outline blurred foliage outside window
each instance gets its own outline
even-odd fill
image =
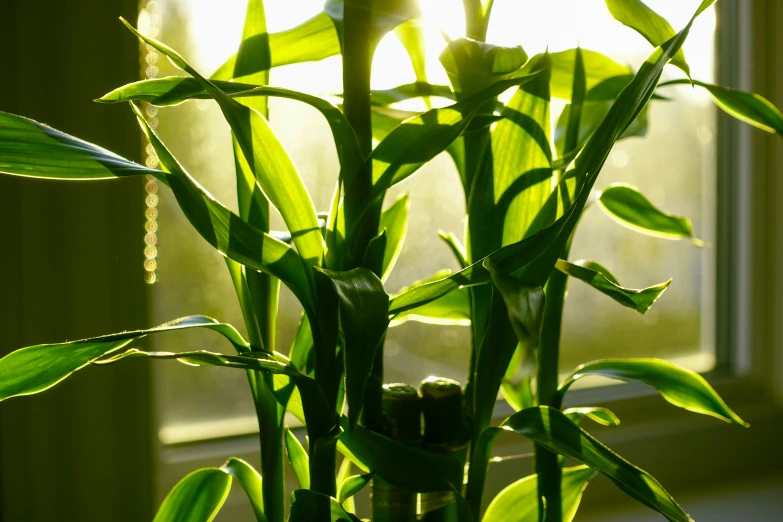
[[[652,310],[642,317],[578,282],[571,282],[565,312],[561,365],[566,368],[603,357],[664,357],[701,372],[714,367],[714,250],[643,236],[616,225],[597,208],[588,209],[578,229],[571,259],[611,260],[610,270],[629,287],[644,287],[673,277],[673,284]],[[648,137],[623,140],[613,149],[596,189],[620,181],[638,186],[658,207],[692,218],[697,237],[715,242],[716,112],[705,91],[679,86],[673,101],[655,103],[650,112]],[[598,51],[638,69],[651,47],[640,35],[614,21],[599,0],[496,0],[487,41],[501,45],[523,45],[529,54],[581,47]],[[241,313],[223,259],[189,227],[172,196],[165,192],[158,201],[157,280],[152,289],[152,322],[202,312],[232,324],[242,324]],[[215,368],[189,369],[173,363],[155,366],[159,422],[163,443],[255,429],[256,419],[243,374],[227,380],[227,371]],[[449,250],[436,236],[437,229],[463,234],[464,201],[456,171],[445,153],[387,196],[387,206],[401,192],[411,193],[408,237],[394,273],[386,285],[391,294],[404,284],[427,277],[442,268],[458,268]],[[157,36],[182,52],[202,73],[211,73],[238,47],[247,0],[152,0],[145,4],[138,23],[143,32]],[[216,104],[209,100],[197,100],[156,112],[162,137],[192,174],[225,205],[236,208],[230,133]],[[410,322],[390,330],[386,343],[386,380],[417,383],[432,373],[464,382],[469,356],[469,329],[458,326],[443,327]],[[327,210],[339,165],[328,126],[314,109],[295,101],[270,98],[270,122],[300,170],[318,211]],[[437,59],[444,42],[439,30],[457,36],[464,33],[461,0],[422,0],[428,43],[428,72],[431,83],[448,83]],[[319,95],[338,95],[341,89],[340,56],[319,62],[285,66],[271,71],[271,84]],[[698,19],[684,48],[694,76],[710,83],[714,78],[715,13],[712,9]],[[416,80],[406,53],[392,32],[381,44],[375,56],[373,88],[388,88]],[[270,33],[292,27],[320,11],[323,0],[266,0],[267,21]],[[286,354],[301,314],[296,298],[282,288],[277,349]],[[156,349],[172,349],[171,342],[185,349],[227,350],[219,336],[209,339],[198,333],[182,333],[153,340]],[[678,0],[645,0],[678,29],[691,14]],[[147,56],[145,74],[158,77],[183,74],[166,61]],[[553,103],[553,125],[563,106]],[[276,215],[272,228],[283,229],[282,220]]]

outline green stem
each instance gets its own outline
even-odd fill
[[[537,388],[539,404],[559,408],[558,381],[559,352],[563,309],[568,277],[554,268],[545,289],[546,299],[538,358]],[[544,522],[561,522],[562,516],[561,481],[561,470],[557,455],[538,445],[535,445],[535,467],[538,478],[539,513],[545,513],[545,517],[540,520]]]

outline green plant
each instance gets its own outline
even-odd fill
[[[283,465],[287,453],[301,488],[292,493],[289,521],[356,520],[351,497],[373,480],[376,501],[375,520],[415,520],[418,494],[428,521],[493,520],[558,522],[572,519],[588,481],[600,471],[632,497],[673,521],[691,520],[655,479],[606,448],[578,425],[585,416],[606,425],[619,422],[610,411],[600,408],[561,408],[571,382],[590,374],[649,384],[675,405],[744,426],[702,377],[657,359],[603,360],[580,365],[562,384],[557,375],[562,312],[568,276],[579,279],[625,306],[644,314],[670,283],[639,290],[624,288],[600,263],[567,261],[571,240],[606,158],[617,140],[644,132],[646,107],[665,85],[658,82],[668,62],[690,74],[681,46],[692,24],[678,32],[638,0],[605,0],[614,18],[642,33],[656,48],[637,73],[605,56],[578,48],[529,58],[521,47],[503,48],[484,43],[493,1],[465,0],[467,37],[448,42],[441,59],[452,86],[431,85],[426,81],[416,20],[420,13],[414,0],[328,0],[322,14],[289,31],[267,34],[262,0],[250,0],[240,50],[207,80],[174,50],[129,28],[190,76],[134,82],[105,95],[100,103],[129,102],[163,169],[150,169],[23,117],[0,113],[0,171],[14,175],[61,179],[98,179],[149,173],[168,186],[194,229],[225,257],[244,317],[248,341],[231,326],[203,316],[186,317],[152,328],[73,342],[22,348],[0,360],[0,399],[41,392],[88,365],[112,364],[130,357],[173,359],[191,365],[245,369],[258,415],[261,453],[260,473],[239,458],[189,474],[168,494],[155,520],[211,520],[223,504],[233,478],[244,488],[259,521],[281,522],[287,517]],[[383,211],[384,194],[444,150],[452,155],[464,188],[468,220],[465,248],[453,234],[441,234],[464,269],[417,283],[391,298],[382,287],[399,254],[407,225],[407,201],[402,199]],[[143,118],[138,102],[170,106],[194,98],[211,98],[218,104],[233,132],[239,213],[235,214],[213,198],[184,169]],[[421,396],[410,386],[383,386],[383,342],[390,323],[407,317],[470,318],[473,347],[466,386],[438,379],[422,384]],[[324,220],[314,207],[300,176],[267,122],[266,98],[281,96],[314,106],[331,126],[340,164],[332,203]],[[661,212],[633,187],[613,184],[595,198],[601,208],[623,224],[654,236],[694,239],[689,220]],[[269,68],[339,54],[342,48],[344,83],[341,109],[316,96],[267,86]],[[536,474],[514,483],[497,496],[481,519],[482,495],[494,438],[505,429],[535,442]],[[419,82],[380,92],[369,90],[373,53],[381,38],[394,29],[409,51]],[[173,353],[123,349],[137,338],[188,327],[217,331],[235,348],[235,356],[199,351]],[[723,110],[764,130],[783,134],[783,115],[761,96],[692,81],[709,91]],[[278,352],[275,334],[278,289],[281,281],[296,295],[305,310],[289,355]],[[419,114],[401,112],[389,106],[405,98],[451,97],[455,103]],[[492,410],[500,390],[519,412],[492,427]],[[284,426],[284,412],[294,414],[307,428],[307,448]],[[551,97],[568,100],[553,137],[549,134]],[[288,231],[279,234],[268,227],[271,206],[281,213]],[[502,105],[497,96],[512,88],[513,98]],[[693,18],[715,2],[703,0]],[[563,468],[565,456],[583,465]],[[466,485],[462,482],[465,462],[470,463]],[[337,450],[346,456],[337,470]],[[353,464],[364,472],[351,476]]]

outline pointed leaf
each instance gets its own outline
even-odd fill
[[[613,17],[618,21],[642,35],[649,42],[656,48],[675,36],[676,32],[668,22],[640,0],[606,0],[606,4]],[[688,76],[690,73],[689,68],[682,50],[679,50],[672,59],[672,64],[682,69]]]
[[[549,450],[587,465],[609,478],[623,491],[641,503],[659,512],[672,522],[691,522],[692,520],[658,482],[652,476],[625,460],[573,423],[561,411],[545,406],[541,406],[521,411],[510,417],[498,428],[516,432]]]
[[[317,271],[318,277],[326,278],[333,288],[339,302],[339,321],[344,340],[345,390],[350,424],[353,428],[358,421],[363,405],[365,382],[371,371],[377,349],[383,338],[388,327],[388,309],[389,299],[379,278],[367,268],[358,268],[347,272],[340,272],[323,269]]]
[[[405,310],[399,313],[394,314],[390,326],[397,326],[411,320],[430,324],[443,325],[452,325],[469,326],[471,319],[471,299],[469,290],[465,288],[447,293],[432,301],[417,307]],[[436,273],[431,279],[414,283],[413,287],[425,285],[428,281],[439,280],[451,271],[446,270]],[[400,292],[404,293],[408,290],[404,289]]]
[[[259,72],[283,65],[311,61],[317,61],[332,56],[340,54],[340,43],[334,23],[328,15],[322,12],[312,18],[293,28],[276,33],[266,34],[265,32],[254,35],[243,41],[243,48],[251,55],[268,57],[268,61],[260,61],[243,62],[237,65],[237,56],[231,56],[211,77],[216,80],[242,79]]]
[[[241,486],[247,495],[253,509],[257,522],[266,522],[266,518],[264,513],[262,489],[262,478],[258,471],[249,464],[243,460],[238,458],[231,458],[220,468],[232,476]]]
[[[289,428],[286,428],[285,435],[285,445],[287,454],[300,488],[305,489],[310,489],[309,458],[303,446]]]
[[[537,483],[537,475],[533,474],[513,483],[501,491],[491,502],[482,519],[485,522],[501,521],[506,522],[539,522]],[[562,522],[571,522],[576,514],[583,493],[589,481],[595,476],[595,472],[587,466],[578,466],[563,469],[561,486],[562,498]]]
[[[727,422],[743,426],[749,426],[737,414],[732,411],[703,377],[696,373],[660,359],[607,359],[588,363],[577,368],[561,386],[559,392],[562,396],[575,380],[588,376],[595,375],[618,380],[641,382],[655,388],[669,402],[677,406],[693,412],[712,416]]]
[[[157,171],[132,162],[96,145],[91,144],[29,119],[0,111],[0,173],[39,178],[84,180],[93,179],[108,179],[116,177],[147,174],[158,175]]]
[[[656,207],[635,187],[625,184],[619,183],[611,185],[602,191],[597,200],[602,210],[610,217],[622,225],[645,234],[666,239],[676,239],[687,238],[700,247],[704,243],[694,237],[692,224],[688,218],[663,212]]]
[[[402,250],[407,233],[408,223],[408,212],[410,205],[408,194],[403,194],[398,197],[394,204],[381,213],[379,229],[386,231],[386,246],[383,258],[381,280],[385,282],[392,270]]]
[[[188,316],[145,330],[130,331],[82,340],[56,344],[43,344],[20,349],[13,352],[0,359],[0,400],[18,396],[34,394],[48,389],[99,358],[126,346],[133,341],[149,334],[191,328],[204,328],[218,332],[231,342],[238,351],[247,352],[250,348],[233,327],[205,316]]]
[[[596,270],[600,265],[594,264],[590,265],[585,261],[579,261],[572,263],[561,259],[556,262],[556,268],[562,272],[568,275],[585,282],[602,293],[610,297],[622,305],[635,310],[643,314],[647,312],[652,305],[663,293],[671,283],[671,279],[663,283],[639,290],[622,287],[615,282],[616,278],[604,268]]]
[[[783,115],[778,108],[766,99],[757,94],[745,92],[702,82],[694,80],[692,84],[705,88],[712,96],[716,104],[723,110],[734,117],[767,132],[783,135]],[[660,84],[664,86],[686,83],[692,83],[687,80],[673,80]]]
[[[563,413],[573,422],[577,425],[579,425],[582,419],[586,417],[601,425],[608,426],[617,426],[621,423],[619,419],[613,412],[606,408],[598,407],[576,407],[564,410]]]
[[[350,476],[348,477],[340,483],[337,500],[342,504],[348,499],[352,497],[367,485],[373,477],[372,472],[367,474]]]
[[[211,522],[219,511],[228,496],[232,480],[231,475],[218,468],[205,468],[193,472],[182,479],[168,494],[161,505],[155,517],[153,522]]]
[[[454,234],[453,232],[446,233],[445,231],[438,231],[438,236],[445,242],[452,252],[460,265],[463,269],[468,266],[466,250],[459,240]]]

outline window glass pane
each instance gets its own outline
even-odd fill
[[[589,258],[607,265],[625,286],[643,287],[674,278],[672,286],[647,315],[641,316],[578,282],[571,282],[565,314],[563,370],[588,360],[610,356],[660,356],[677,359],[698,370],[710,369],[715,358],[712,338],[714,251],[679,242],[649,238],[621,227],[592,207],[581,222],[572,251],[572,259]],[[660,208],[692,218],[697,235],[707,241],[715,239],[715,110],[704,93],[684,86],[669,90],[674,100],[655,103],[650,112],[650,130],[646,139],[627,139],[616,145],[595,188],[620,180],[636,185]],[[613,20],[601,0],[496,0],[488,41],[504,45],[523,45],[529,54],[578,46],[602,52],[637,68],[652,50],[641,36]],[[161,321],[188,314],[203,313],[237,325],[243,332],[241,317],[223,259],[192,231],[169,193],[161,190],[159,208],[157,282],[152,288],[155,319]],[[162,363],[156,366],[163,441],[254,428],[253,410],[243,373]],[[458,268],[451,255],[435,234],[439,228],[462,235],[464,211],[462,189],[449,158],[442,155],[387,196],[387,204],[403,191],[412,195],[408,239],[387,288],[391,293],[442,268]],[[142,15],[141,21],[208,75],[238,47],[246,0],[152,0]],[[214,103],[204,99],[157,112],[161,136],[191,173],[225,205],[236,207],[229,131]],[[386,380],[416,383],[431,373],[464,381],[469,353],[469,330],[463,326],[441,327],[410,322],[389,331],[386,347]],[[326,211],[337,174],[337,160],[328,126],[317,111],[293,101],[274,99],[270,102],[270,122],[296,163],[319,211]],[[288,66],[272,71],[271,84],[322,95],[340,93],[341,74],[339,56],[321,62]],[[461,0],[425,0],[430,80],[436,84],[448,81],[436,60],[443,43],[439,29],[456,36],[463,31]],[[713,81],[715,15],[710,9],[696,23],[684,48],[695,79]],[[377,88],[387,88],[416,79],[400,43],[387,37],[378,49],[372,83]],[[289,0],[265,1],[270,32],[294,26],[320,11],[322,0],[297,0],[295,10]],[[157,349],[175,348],[227,350],[220,337],[190,332],[153,340]],[[299,316],[299,306],[284,288],[281,293],[278,350],[287,353]],[[679,28],[686,24],[698,1],[648,0],[648,4]],[[156,76],[181,74],[162,59],[154,62]],[[562,105],[553,104],[554,121]],[[277,215],[273,226],[283,228]]]

